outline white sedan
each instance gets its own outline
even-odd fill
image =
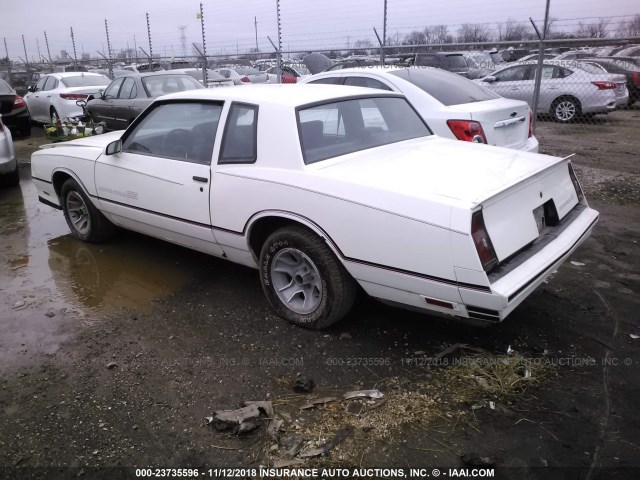
[[[85,100],[91,94],[96,94],[106,88],[111,82],[107,76],[88,72],[61,72],[43,76],[29,91],[24,97],[31,116],[32,120],[45,123],[59,119],[64,120],[70,117],[77,117],[83,114],[82,108],[75,103],[79,100]]]
[[[7,127],[2,123],[2,115],[0,115],[0,187],[12,187],[19,184],[19,171],[11,133]]]
[[[589,235],[599,216],[588,206],[568,159],[450,140],[435,136],[403,95],[356,87],[297,85],[266,85],[243,89],[201,89],[167,95],[156,100],[125,130],[45,147],[32,155],[32,174],[41,202],[62,210],[73,236],[90,243],[108,240],[117,225],[257,269],[267,300],[280,316],[298,326],[324,328],[348,314],[360,285],[367,294],[391,304],[482,322],[500,322],[580,246]]]
[[[448,138],[512,148],[529,152],[537,152],[539,147],[538,142],[531,130],[531,110],[525,102],[504,98],[455,73],[436,68],[424,67],[417,68],[381,67],[367,67],[327,71],[301,80],[300,83],[323,84],[338,84],[382,89],[401,93],[406,96],[435,134]]]

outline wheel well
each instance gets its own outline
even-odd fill
[[[52,183],[55,191],[60,200],[62,186],[66,181],[68,179],[73,177],[66,172],[62,172],[58,171],[60,172],[55,172],[52,179]]]
[[[308,229],[313,232],[308,226],[300,222],[287,218],[273,216],[275,217],[264,217],[257,220],[251,225],[249,233],[249,246],[254,258],[259,259],[262,247],[267,238],[274,232],[279,229],[288,226],[300,226]]]
[[[557,103],[565,99],[569,99],[575,102],[577,106],[577,107],[581,109],[581,103],[578,98],[577,98],[572,95],[562,95],[558,97],[551,103],[553,109]]]

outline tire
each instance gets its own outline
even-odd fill
[[[357,292],[357,285],[339,261],[327,246],[325,241],[304,227],[290,226],[278,230],[269,236],[262,247],[260,258],[260,274],[262,286],[269,303],[278,315],[294,325],[310,329],[323,329],[339,321],[349,312],[355,301]]]
[[[0,176],[0,182],[3,186],[11,188],[19,185],[20,180],[19,173],[19,167],[16,161],[16,166],[15,170],[9,173]]]
[[[550,113],[557,122],[564,123],[570,123],[581,116],[581,106],[579,101],[573,97],[560,97],[553,102],[550,111]]]
[[[65,218],[73,236],[78,239],[86,242],[97,243],[103,242],[112,238],[115,232],[115,227],[91,202],[82,189],[75,180],[70,178],[63,185],[61,190],[62,206]]]

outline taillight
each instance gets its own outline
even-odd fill
[[[14,102],[13,108],[14,110],[20,108],[24,107],[27,105],[26,104],[22,97],[16,95]]]
[[[596,86],[598,90],[603,90],[616,89],[617,87],[616,83],[607,81],[593,81],[592,84]]]
[[[471,234],[483,268],[487,272],[498,263],[498,259],[485,226],[482,210],[478,210],[472,214],[471,230]]]
[[[282,75],[282,83],[289,84],[293,84],[297,83],[297,79],[295,76],[291,75]]]
[[[246,76],[245,76],[241,78],[241,82],[246,83],[250,83],[250,79]]]
[[[533,115],[531,110],[529,115],[530,119],[528,131],[528,138],[531,138],[533,135]]]
[[[475,121],[463,120],[448,120],[447,124],[455,136],[459,140],[477,143],[487,143],[486,137],[483,131],[481,124]]]
[[[638,87],[639,85],[640,87],[640,77],[638,73],[639,72],[633,72],[633,77],[632,75],[633,80],[633,84]]]
[[[569,174],[578,198],[578,201],[581,201],[583,199],[584,195],[578,180],[576,176],[571,163],[568,163]]]
[[[60,93],[59,95],[62,99],[69,100],[77,100],[86,99],[88,96],[88,94],[76,94]]]

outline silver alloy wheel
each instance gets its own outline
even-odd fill
[[[576,106],[572,101],[565,100],[558,103],[555,110],[556,117],[560,120],[565,121],[571,120],[576,114]]]
[[[81,195],[77,191],[72,191],[67,195],[66,202],[67,212],[70,220],[77,232],[82,235],[86,235],[90,231],[91,225],[88,208]]]
[[[297,314],[308,314],[314,311],[320,304],[322,300],[322,279],[317,267],[309,257],[300,250],[293,248],[286,248],[279,251],[273,259],[270,272],[274,289],[282,303]]]

